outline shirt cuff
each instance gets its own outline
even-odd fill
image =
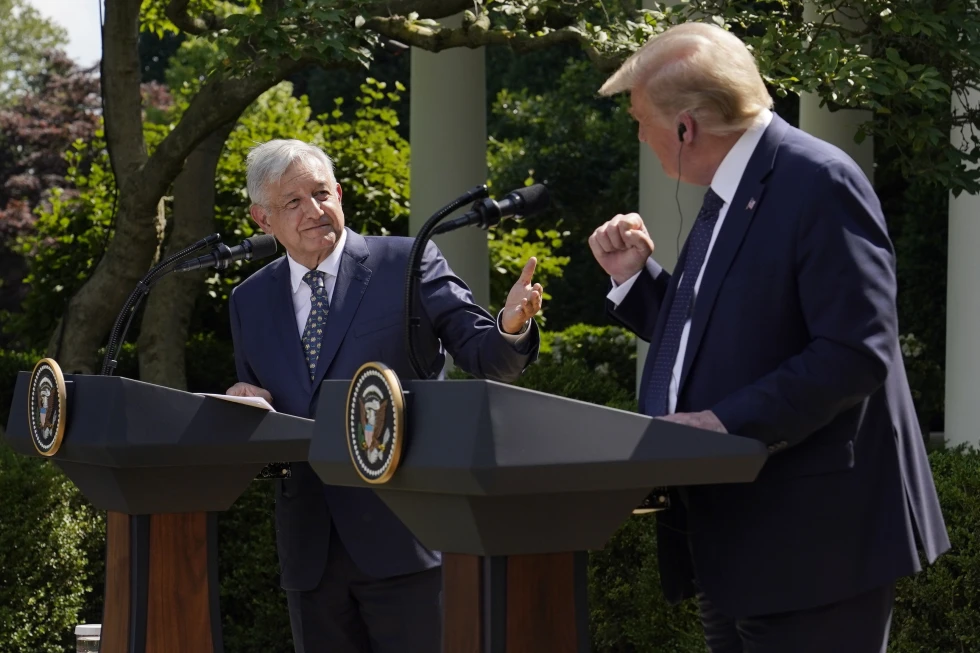
[[[498,313],[496,320],[498,331],[505,340],[515,346],[518,346],[526,340],[531,320],[526,321],[521,330],[521,331],[516,334],[511,334],[503,331],[502,326],[502,318],[503,308]]]
[[[625,298],[643,270],[642,268],[641,270],[628,279],[622,285],[618,285],[611,277],[612,287],[606,298],[613,303],[617,307]]]

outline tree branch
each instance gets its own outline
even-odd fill
[[[207,136],[227,123],[236,121],[241,114],[259,95],[309,63],[309,61],[286,59],[265,67],[265,72],[252,74],[245,77],[232,79],[216,76],[207,81],[193,99],[176,126],[158,146],[141,171],[142,194],[148,198],[164,195],[184,164],[185,160]]]
[[[138,48],[140,0],[115,0],[106,3],[105,23],[103,29],[103,72],[101,82],[105,108],[105,134],[114,176],[121,191],[146,160],[147,154],[143,133],[140,87],[141,73]]]
[[[580,46],[600,72],[612,72],[621,62],[621,58],[605,54],[596,49],[592,41],[579,30],[573,27],[567,27],[547,32],[539,36],[532,36],[524,32],[516,32],[504,29],[491,29],[484,15],[476,21],[455,29],[439,26],[420,25],[401,17],[382,18],[377,17],[366,20],[365,27],[391,39],[432,52],[436,52],[459,47],[477,48],[490,45],[504,45],[519,53],[541,50],[563,43],[574,43]]]
[[[194,35],[201,36],[224,28],[223,21],[213,13],[207,12],[199,17],[193,17],[189,14],[188,7],[190,0],[171,0],[166,9],[166,17],[177,27],[182,31]]]
[[[415,11],[420,18],[437,19],[444,18],[458,14],[468,9],[473,9],[474,4],[473,0],[387,0],[376,3],[365,10],[373,15],[384,16],[405,16]]]

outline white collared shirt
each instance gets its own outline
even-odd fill
[[[290,277],[292,293],[292,300],[299,334],[301,338],[311,309],[312,288],[303,280],[303,276],[310,271],[307,267],[297,262],[287,253],[287,259],[290,271]],[[344,229],[336,245],[330,255],[319,264],[316,269],[327,274],[324,280],[329,305],[335,288],[347,235],[346,229]]]
[[[704,260],[694,287],[694,297],[692,301],[696,301],[697,295],[707,262],[746,168],[764,132],[771,122],[773,115],[771,111],[764,110],[755,124],[745,131],[720,164],[709,186],[724,202],[715,225]],[[674,413],[676,408],[678,383],[681,375],[691,326],[691,316],[684,325],[668,391],[668,414]],[[613,287],[606,297],[617,306],[621,303],[642,271],[642,270],[618,287],[614,280]]]

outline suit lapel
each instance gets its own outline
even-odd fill
[[[313,383],[314,388],[322,381],[334,358],[350,326],[359,304],[369,283],[372,272],[363,262],[370,254],[365,238],[348,229],[346,240],[336,283],[332,294],[326,328]]]
[[[279,356],[281,351],[283,358],[282,363],[300,388],[310,388],[309,376],[305,372],[307,366],[302,347],[301,337],[297,329],[289,268],[287,260],[285,256],[275,263],[276,267],[271,276],[272,282],[268,288],[270,296],[267,305],[272,308],[266,314],[271,322],[268,333],[273,333],[278,340],[278,346],[270,349],[270,355]]]
[[[788,129],[787,122],[774,115],[772,121],[760,140],[743,175],[706,264],[695,302],[690,331],[677,393],[680,395],[703,336],[721,286],[760,204],[765,190],[765,181],[772,169],[777,150]]]

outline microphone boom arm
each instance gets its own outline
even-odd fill
[[[409,361],[417,377],[424,380],[432,378],[433,374],[423,363],[417,349],[415,335],[421,324],[421,319],[415,315],[418,296],[418,288],[421,277],[421,258],[437,224],[447,216],[467,203],[490,196],[488,187],[484,184],[473,188],[432,215],[424,224],[416,236],[410,254],[406,282],[405,296],[406,342]]]
[[[220,243],[220,234],[213,233],[170,256],[149,270],[140,281],[128,297],[116,319],[107,344],[100,375],[108,376],[112,375],[118,363],[115,357],[117,352],[142,301],[149,292],[152,286],[170,270],[165,269],[170,265],[196,251]]]

